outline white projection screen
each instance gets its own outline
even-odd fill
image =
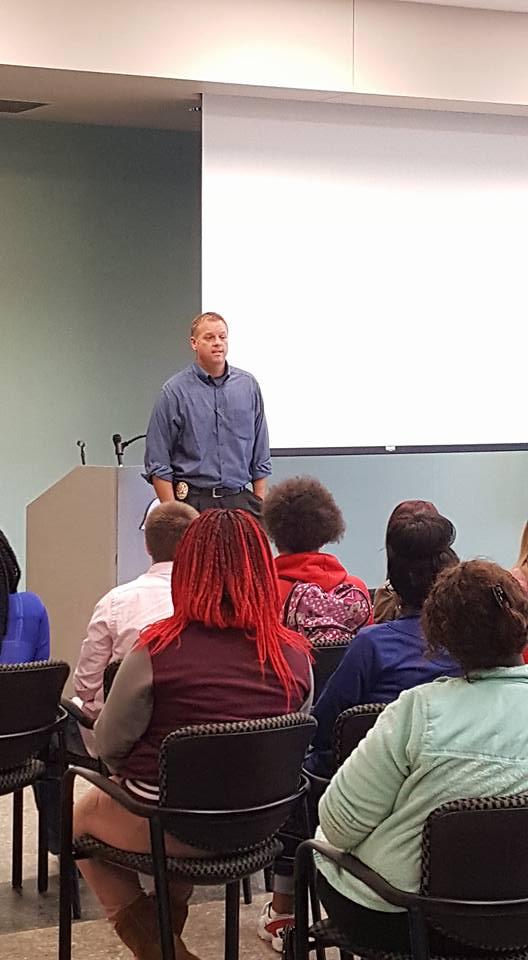
[[[230,362],[256,374],[264,394],[272,449],[301,452],[367,448],[526,447],[528,159],[528,119],[522,118],[207,96],[203,99],[202,278],[203,309],[222,312],[230,326]]]

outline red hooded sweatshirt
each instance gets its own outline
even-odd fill
[[[316,552],[306,552],[293,554],[282,554],[275,558],[276,569],[279,580],[279,587],[282,601],[284,602],[295,582],[299,581],[318,584],[324,591],[329,591],[343,583],[355,585],[369,598],[368,588],[360,578],[350,575],[337,558],[331,554]],[[368,623],[373,623],[372,611]]]

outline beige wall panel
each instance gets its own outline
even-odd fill
[[[116,584],[116,542],[117,486],[116,467],[77,467],[30,504],[27,509],[27,589],[38,594],[46,606],[50,619],[52,657],[67,660],[73,669],[95,602]],[[71,691],[71,676],[66,690]]]
[[[184,0],[93,0],[90,4],[76,0],[3,0],[0,39],[0,63],[65,69],[171,77],[197,80],[337,90],[349,90],[352,85],[353,0]]]
[[[399,96],[513,103],[528,103],[528,14],[502,12],[387,0],[355,0],[354,88],[358,91]]]

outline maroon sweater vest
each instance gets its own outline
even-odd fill
[[[285,690],[269,665],[262,670],[257,660],[255,643],[241,630],[232,629],[220,630],[193,623],[183,632],[180,645],[172,644],[151,658],[153,677],[153,711],[149,727],[120,766],[119,775],[155,783],[158,779],[158,759],[161,743],[170,732],[181,726],[211,722],[230,722],[269,717],[297,711],[309,695],[311,681],[308,659],[306,655],[284,645],[283,652],[297,682],[297,688],[292,691],[289,704]]]

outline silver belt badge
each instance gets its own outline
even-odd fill
[[[175,496],[178,501],[186,501],[189,491],[189,485],[184,481],[177,481],[175,488]]]

